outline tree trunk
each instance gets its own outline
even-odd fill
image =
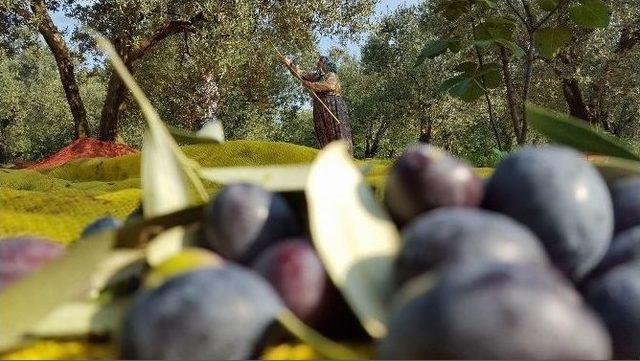
[[[602,123],[603,127],[614,134],[616,133],[605,119],[607,112],[603,103],[604,90],[606,86],[608,71],[612,64],[612,59],[609,59],[596,79],[592,87],[593,89],[591,101],[586,100],[579,83],[577,79],[573,77],[562,77],[562,86],[563,94],[571,115],[584,120],[592,124]],[[635,47],[640,41],[640,29],[633,31],[628,27],[623,27],[613,54],[618,57],[622,56]],[[559,57],[562,62],[566,64],[573,64],[574,58],[567,54],[561,54]],[[558,76],[562,76],[562,72],[558,69],[554,67],[554,71]]]
[[[515,95],[515,90],[513,82],[509,68],[509,61],[505,48],[500,47],[501,62],[502,66],[503,75],[505,83],[507,100],[507,104],[509,109],[511,120],[512,127],[514,132],[517,143],[520,145],[524,143],[524,139],[522,139],[521,132],[520,119],[516,108]]]
[[[114,71],[110,77],[106,96],[101,113],[100,126],[100,139],[106,141],[114,141],[117,135],[118,123],[118,118],[124,102],[126,93],[125,85],[119,76]]]
[[[431,142],[432,134],[432,128],[433,122],[431,118],[423,116],[420,120],[420,131],[419,142],[423,143],[427,143],[427,144]]]
[[[491,99],[488,93],[487,88],[485,84],[485,79],[482,75],[481,81],[484,91],[485,101],[486,101],[489,118],[488,120],[494,136],[498,149],[502,150],[503,148],[501,140],[497,129],[496,122]],[[474,46],[478,61],[479,67],[481,70],[484,65],[484,58],[482,54],[478,45]],[[476,37],[476,23],[475,18],[471,15],[471,23],[473,38],[475,41]],[[473,5],[473,1],[469,0],[469,6],[472,7]]]
[[[586,103],[584,99],[582,91],[578,82],[575,78],[564,78],[562,81],[563,92],[565,100],[568,106],[571,116],[576,117],[582,119],[591,123],[590,118],[590,112]]]
[[[54,56],[58,69],[65,94],[74,121],[76,138],[81,137],[88,136],[90,132],[85,109],[75,77],[74,67],[68,47],[64,38],[53,22],[47,11],[46,6],[42,1],[34,1],[31,6],[33,13],[38,19],[38,30],[43,36],[47,44]]]
[[[194,33],[196,25],[200,24],[206,20],[204,13],[200,12],[187,20],[175,20],[167,21],[155,29],[135,47],[129,46],[132,40],[119,38],[114,41],[114,45],[128,69],[132,72],[133,66],[136,61],[144,57],[145,54],[163,40],[172,35],[182,33]],[[110,77],[106,98],[101,112],[100,127],[100,139],[106,141],[112,141],[116,139],[118,128],[118,119],[125,100],[126,92],[126,87],[115,71],[113,71]]]

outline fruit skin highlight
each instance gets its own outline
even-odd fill
[[[488,263],[483,265],[463,266],[449,270],[435,287],[415,297],[392,314],[389,324],[389,332],[379,346],[378,358],[383,359],[608,359],[611,353],[609,336],[596,315],[584,305],[579,295],[571,287],[569,283],[551,270],[527,265]]]
[[[505,214],[527,226],[536,234],[543,244],[552,262],[572,280],[578,281],[597,265],[608,248],[613,231],[613,209],[610,195],[604,180],[593,166],[581,158],[579,153],[567,147],[548,146],[541,148],[526,147],[514,153],[500,164],[487,185],[483,204],[484,208]]]
[[[65,251],[64,246],[44,238],[27,236],[22,237],[6,238],[0,240],[0,291],[5,287],[45,265],[49,262],[63,255]]]
[[[424,214],[405,227],[402,233],[403,245],[395,263],[394,276],[395,286],[399,287],[412,278],[425,272],[437,270],[454,265],[492,261],[523,263],[546,265],[548,261],[545,251],[537,237],[526,227],[499,213],[482,210],[458,207],[445,207]]]
[[[279,240],[289,237],[299,235],[300,229],[295,215],[282,196],[272,193],[257,185],[241,183],[226,186],[205,206],[203,224],[205,242],[206,246],[223,257],[244,264],[249,264],[266,248]]]
[[[228,264],[220,268],[198,270],[174,277],[159,287],[140,295],[136,300],[126,316],[120,342],[120,359],[191,359],[195,360],[220,359],[247,359],[254,358],[260,347],[266,332],[283,308],[281,301],[269,284],[260,276],[240,266]]]
[[[402,227],[420,214],[439,207],[452,206],[476,206],[481,202],[483,190],[483,183],[469,164],[455,158],[446,152],[430,145],[421,144],[409,147],[396,161],[388,173],[384,199],[385,204],[394,221]]]

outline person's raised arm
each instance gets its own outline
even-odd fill
[[[303,71],[290,59],[286,57],[282,57],[282,62],[286,65],[288,70],[295,76],[300,76],[303,80],[314,81],[318,79],[317,74],[314,72]]]
[[[314,81],[303,81],[303,85],[309,89],[316,92],[322,92],[333,91],[337,90],[338,86],[338,81],[337,76],[333,73],[328,73],[325,80],[316,82]]]

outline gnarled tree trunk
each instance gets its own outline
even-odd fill
[[[88,136],[90,132],[85,109],[76,80],[75,75],[73,62],[68,47],[64,38],[53,22],[47,11],[46,6],[42,1],[35,1],[31,3],[31,8],[36,19],[38,29],[54,56],[58,69],[65,94],[75,125],[75,133],[76,137]],[[20,14],[24,17],[25,14]]]

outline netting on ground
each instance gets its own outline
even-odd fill
[[[33,235],[46,237],[64,243],[68,243],[76,239],[86,225],[99,217],[110,215],[124,220],[140,203],[140,152],[129,155],[112,158],[93,158],[76,160],[56,167],[38,170],[22,169],[0,169],[0,238],[21,235]],[[311,148],[285,143],[249,141],[232,141],[219,145],[198,145],[182,146],[183,151],[205,167],[244,166],[278,164],[309,163],[316,157],[317,150]],[[216,187],[210,185],[209,190],[214,192]]]

